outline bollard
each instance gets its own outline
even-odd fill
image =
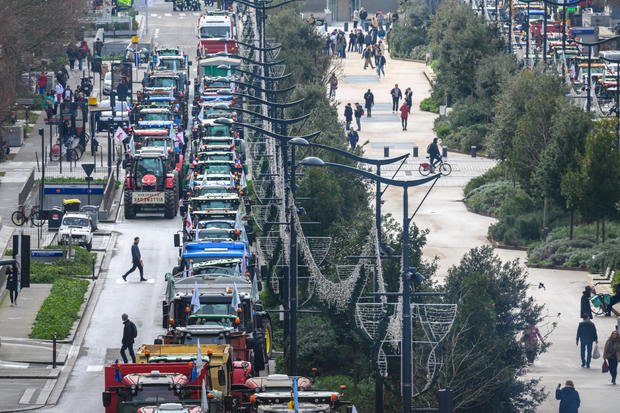
[[[443,146],[442,149],[442,157],[444,157],[444,158],[448,156],[448,150],[447,146]]]
[[[544,227],[543,230],[543,240],[546,241],[547,239],[547,237],[550,231],[549,227]]]
[[[55,333],[53,336],[53,351],[52,358],[53,356],[52,363],[52,367],[54,370],[57,366],[57,352],[56,354],[57,346],[57,336]]]
[[[92,279],[94,282],[95,278],[95,267],[96,259],[93,255],[92,260]]]
[[[471,146],[471,156],[472,158],[476,158],[477,147],[475,146]]]
[[[385,146],[384,149],[384,157],[387,157],[385,158],[389,157],[389,146]]]
[[[413,146],[413,157],[417,158],[418,156],[419,151],[418,150],[418,146]]]

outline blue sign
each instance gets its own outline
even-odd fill
[[[62,250],[32,250],[31,252],[31,256],[34,257],[63,257],[64,251]]]
[[[134,52],[134,64],[137,68],[140,64],[140,61],[139,52],[135,51],[137,52]]]
[[[88,195],[88,189],[86,185],[82,186],[62,185],[54,185],[45,183],[44,193],[47,195]],[[90,191],[91,195],[103,195],[104,189],[102,185],[91,185]]]

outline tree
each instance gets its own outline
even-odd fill
[[[438,382],[439,388],[450,386],[455,397],[455,412],[486,412],[490,413],[535,412],[537,406],[544,398],[543,390],[537,389],[538,380],[523,380],[524,369],[527,364],[524,345],[519,340],[524,329],[541,321],[542,306],[536,304],[527,295],[527,274],[518,261],[502,263],[489,246],[471,249],[463,258],[459,265],[450,268],[444,287],[446,302],[458,303],[458,316],[449,335],[446,339],[444,357],[445,364]],[[544,345],[539,351],[546,350]]]

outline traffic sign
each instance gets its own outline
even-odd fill
[[[82,167],[88,178],[91,175],[95,167],[95,164],[93,163],[84,163],[83,162]]]
[[[132,38],[131,39],[133,44],[137,44],[139,41],[138,36],[132,36]]]

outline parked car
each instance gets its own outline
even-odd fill
[[[65,214],[58,232],[58,243],[61,245],[76,244],[84,247],[90,251],[92,247],[93,231],[92,221],[90,215],[83,213],[70,212]]]

